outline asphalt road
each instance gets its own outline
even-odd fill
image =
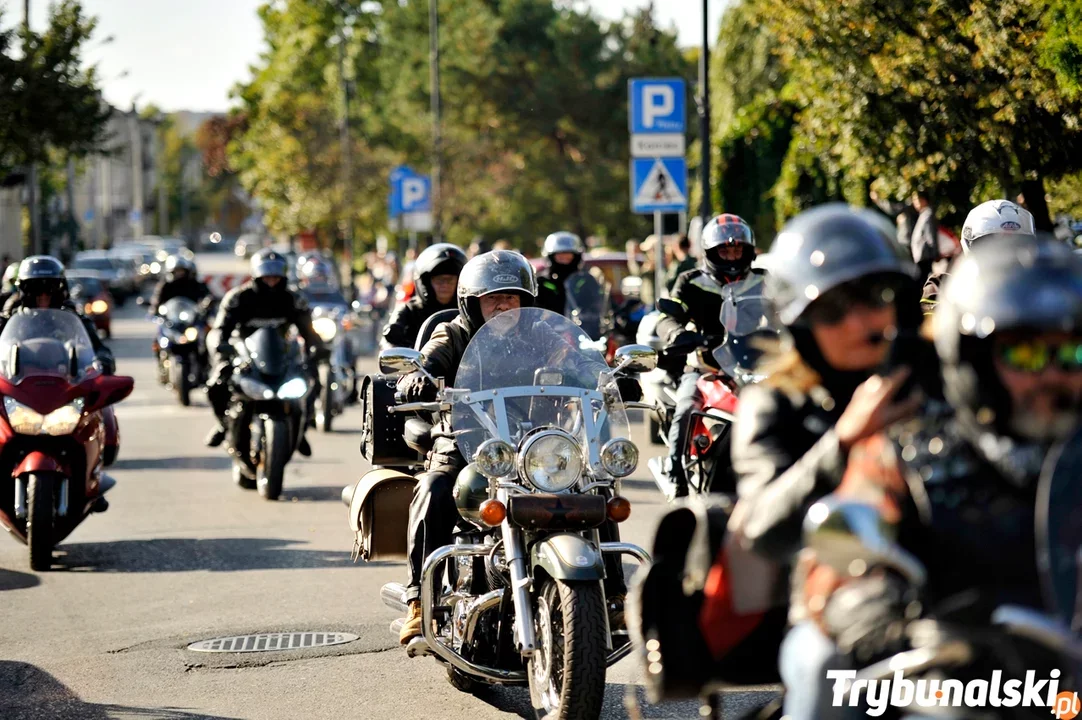
[[[339,492],[369,468],[357,451],[361,417],[356,407],[339,419],[333,434],[310,433],[313,458],[297,458],[288,466],[283,497],[273,504],[232,484],[226,453],[202,446],[212,416],[200,392],[191,408],[181,408],[166,389],[156,384],[150,350],[152,326],[132,302],[114,319],[112,347],[118,358],[118,372],[136,377],[135,392],[118,407],[122,436],[121,456],[109,471],[117,480],[108,513],[90,517],[58,548],[52,572],[31,573],[25,547],[11,538],[0,540],[0,718],[161,718],[168,719],[427,718],[483,720],[531,715],[525,690],[495,687],[475,696],[453,690],[435,660],[407,658],[387,628],[396,615],[378,600],[381,584],[405,579],[402,563],[353,564],[349,559],[353,540]],[[236,634],[303,630],[351,632],[359,640],[324,650],[238,654],[199,654],[184,648],[194,641]],[[697,718],[695,703],[647,706],[635,661],[631,657],[609,671],[604,717],[629,717],[624,701],[630,699],[642,718]],[[640,427],[643,469],[623,485],[635,509],[623,529],[625,540],[646,545],[663,503],[645,471],[645,458],[659,449],[646,443]],[[774,695],[770,687],[727,692],[726,717],[736,717]],[[232,256],[200,256],[201,272],[239,272],[243,267]]]

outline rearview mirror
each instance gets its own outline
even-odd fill
[[[657,352],[648,346],[634,344],[621,347],[615,352],[616,370],[637,373],[649,372],[657,367],[658,357]]]
[[[88,391],[86,401],[85,412],[95,412],[124,399],[132,392],[134,385],[134,378],[125,376],[115,376],[99,375],[89,379],[80,385]]]
[[[843,500],[829,496],[810,507],[804,522],[804,544],[815,552],[817,560],[846,577],[860,576],[875,566],[890,568],[898,572],[913,586],[922,586],[926,580],[926,570],[920,561],[895,543],[895,528],[886,521],[875,507],[865,503]]]
[[[380,371],[386,374],[394,374],[398,375],[413,372],[422,369],[422,354],[418,351],[408,348],[390,348],[381,352],[379,356]]]

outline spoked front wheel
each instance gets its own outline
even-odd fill
[[[528,664],[530,696],[538,720],[594,720],[600,717],[604,695],[607,653],[606,644],[606,614],[600,581],[568,582],[546,579],[538,595],[535,620],[538,648]]]

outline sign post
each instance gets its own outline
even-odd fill
[[[629,128],[631,136],[631,210],[637,214],[653,214],[655,233],[658,241],[655,250],[655,298],[661,298],[665,286],[664,279],[663,212],[686,212],[688,208],[688,188],[685,135],[686,131],[686,82],[679,78],[641,78],[629,80]]]

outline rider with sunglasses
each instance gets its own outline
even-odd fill
[[[801,526],[809,506],[838,487],[852,445],[915,411],[920,398],[896,399],[909,372],[904,366],[883,377],[875,374],[889,359],[892,340],[913,334],[920,323],[919,292],[912,263],[898,255],[894,242],[852,207],[834,203],[804,212],[789,222],[778,235],[767,258],[766,289],[789,336],[756,370],[767,379],[742,391],[733,434],[732,456],[739,499],[728,527],[746,547],[773,560],[779,567],[780,585],[774,588],[776,606],[788,603],[787,571],[801,547]],[[796,720],[816,718],[821,681],[809,676],[811,665],[822,679],[834,653],[833,645],[815,626],[791,615],[794,626],[783,643],[780,670],[788,691],[784,712]]]
[[[989,238],[973,246],[948,277],[934,314],[933,333],[942,368],[945,395],[955,414],[943,420],[924,417],[901,423],[859,444],[838,493],[881,504],[886,519],[898,525],[898,542],[925,565],[928,581],[917,598],[900,578],[882,570],[845,580],[805,551],[802,564],[807,572],[802,601],[843,655],[833,668],[863,666],[906,648],[904,627],[913,617],[913,598],[925,609],[952,605],[952,622],[986,626],[991,610],[1006,603],[1044,610],[1038,577],[1035,524],[1038,477],[1049,448],[1076,428],[1082,403],[1082,262],[1063,244],[1047,238],[1013,236]],[[816,718],[840,718],[838,709],[820,708]]]

